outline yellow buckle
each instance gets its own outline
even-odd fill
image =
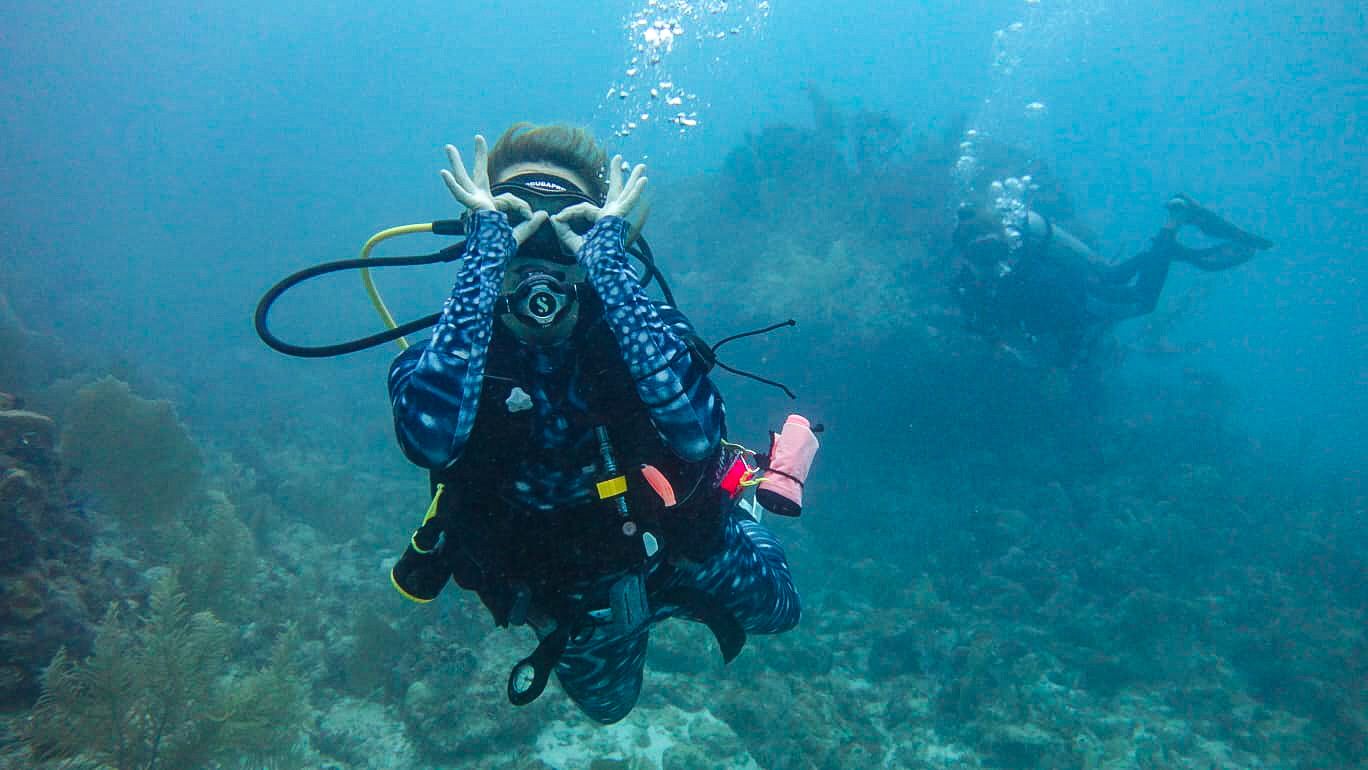
[[[597,481],[596,488],[599,499],[605,499],[623,494],[627,491],[627,483],[625,475],[617,477],[598,482]]]

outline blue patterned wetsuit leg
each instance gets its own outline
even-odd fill
[[[724,531],[723,546],[717,554],[697,565],[680,565],[665,588],[679,587],[697,588],[719,600],[749,633],[776,634],[792,629],[800,619],[801,605],[782,546],[767,528],[743,514],[736,513],[729,517]],[[671,614],[689,617],[687,607]]]
[[[782,547],[768,529],[744,515],[735,514],[727,520],[721,549],[703,563],[679,565],[662,588],[692,588],[701,590],[718,600],[749,633],[771,634],[784,632],[796,626],[801,614],[800,603]],[[640,693],[650,624],[675,616],[693,619],[687,608],[669,606],[653,607],[652,620],[627,635],[613,635],[606,626],[598,627],[588,639],[571,640],[556,670],[563,689],[593,718],[604,723],[616,722],[630,713]]]
[[[635,706],[642,687],[650,623],[644,623],[626,635],[612,633],[609,626],[596,626],[587,637],[570,640],[556,668],[557,678],[566,694],[591,718],[607,725],[623,719]]]

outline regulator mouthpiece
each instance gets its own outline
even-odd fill
[[[540,272],[532,272],[525,277],[508,297],[509,307],[513,314],[524,320],[544,328],[553,325],[570,306],[574,300],[575,292],[574,286],[561,281],[549,274]]]

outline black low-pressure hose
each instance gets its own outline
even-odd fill
[[[313,266],[297,272],[280,281],[265,293],[257,306],[254,318],[255,329],[262,340],[273,349],[291,356],[311,358],[333,357],[359,351],[385,343],[434,325],[441,313],[435,313],[379,333],[342,343],[316,346],[295,345],[281,340],[269,330],[268,315],[272,306],[281,295],[298,284],[327,273],[366,268],[400,266],[414,266],[457,261],[462,257],[464,242],[446,248],[433,254],[407,257],[357,258],[336,261]]]
[[[287,355],[309,358],[333,357],[355,352],[400,339],[408,334],[433,326],[441,316],[435,313],[375,334],[346,342],[329,345],[305,346],[288,343],[275,336],[269,329],[268,316],[273,305],[285,292],[299,284],[325,274],[347,270],[395,266],[414,266],[457,261],[463,257],[464,245],[464,240],[433,254],[417,256],[377,258],[364,257],[324,263],[301,270],[280,281],[265,293],[256,308],[254,324],[259,337],[270,347]],[[677,306],[671,290],[655,263],[653,252],[644,238],[638,238],[628,250],[646,269],[638,281],[643,288],[656,281],[666,301],[672,306]],[[434,222],[430,232],[441,235],[460,235],[462,231],[459,219]]]
[[[669,305],[678,308],[671,289],[656,264],[653,252],[645,239],[639,237],[636,241],[628,250],[642,263],[646,270],[640,281],[640,285],[644,288],[648,286],[653,279],[657,282],[664,298]]]

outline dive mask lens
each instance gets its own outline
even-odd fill
[[[582,203],[600,204],[568,179],[551,174],[532,172],[518,175],[492,186],[490,191],[495,195],[512,194],[528,204],[531,214],[540,211],[554,217],[568,207]],[[524,257],[549,261],[564,265],[574,265],[576,255],[567,252],[553,226],[548,224],[539,228],[528,237],[519,248],[519,254]],[[571,223],[571,230],[582,236],[588,232],[591,223],[580,220]],[[510,224],[516,226],[528,219],[522,212],[508,212]]]
[[[540,227],[525,240],[518,250],[520,256],[551,261],[563,265],[575,264],[575,256],[561,242],[553,226],[548,223]],[[517,220],[511,219],[511,224],[516,225],[521,218]]]
[[[495,195],[507,192],[515,195],[527,203],[532,212],[542,211],[553,217],[570,206],[593,201],[586,196],[570,194],[545,195],[523,188],[501,189],[504,185],[494,187],[492,191]],[[572,229],[583,236],[588,230],[589,224],[583,220],[578,220],[571,223]],[[515,225],[529,218],[521,212],[509,212],[510,223]]]
[[[526,201],[533,212],[543,211],[552,216],[571,206],[581,203],[602,204],[570,181],[554,175],[534,172],[515,176],[508,180],[494,185],[490,190],[496,196],[508,192]],[[571,225],[578,233],[588,232],[584,222],[576,222]]]

